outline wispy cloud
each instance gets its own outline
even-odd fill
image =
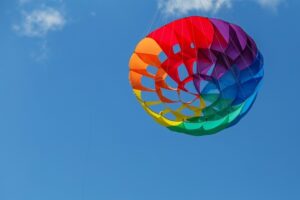
[[[23,11],[22,15],[22,19],[20,23],[18,24],[13,25],[13,29],[18,33],[25,36],[32,37],[41,37],[45,36],[48,32],[62,29],[65,25],[66,24],[66,20],[62,12],[54,8],[44,7],[46,8],[37,9],[30,12],[27,12]]]
[[[159,0],[159,8],[166,14],[172,15],[177,14],[185,14],[191,11],[197,11],[212,12],[216,12],[222,8],[230,8],[232,3],[231,0]]]
[[[222,9],[227,9],[231,8],[233,4],[237,4],[242,1],[238,0],[158,0],[158,6],[159,8],[164,14],[169,15],[177,15],[184,14],[188,13],[192,11],[197,11],[209,13],[215,13]],[[263,7],[274,9],[276,9],[286,0],[248,0],[249,3],[254,2],[259,4]]]
[[[257,0],[257,1],[261,6],[266,7],[273,9],[277,9],[280,4],[283,3],[284,0]]]
[[[24,39],[29,38],[31,42],[30,45],[31,47],[29,53],[30,58],[41,65],[49,59],[49,54],[51,51],[51,44],[48,44],[47,36],[52,32],[62,30],[66,25],[68,21],[66,17],[65,10],[65,5],[64,0],[16,0],[18,4],[17,8],[17,12],[19,16],[19,20],[12,24],[12,29],[18,36],[22,36]]]

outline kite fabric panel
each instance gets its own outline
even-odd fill
[[[236,124],[249,110],[255,101],[263,75],[263,58],[254,41],[243,29],[236,25],[217,19],[192,16],[174,21],[152,32],[139,42],[129,62],[130,71],[129,78],[133,91],[139,102],[145,110],[155,121],[173,131],[199,136],[213,134]]]

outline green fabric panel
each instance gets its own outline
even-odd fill
[[[201,94],[201,97],[207,102],[211,102],[211,103],[216,101],[219,97],[221,95],[217,94]]]
[[[239,105],[235,111],[229,114],[229,123],[230,123],[236,119],[242,111],[243,108],[245,104],[244,103],[240,105]]]
[[[224,117],[218,120],[213,121],[209,121],[205,123],[203,127],[204,127],[205,130],[208,130],[215,129],[215,128],[224,124],[226,124],[226,120],[227,116]]]
[[[187,134],[190,135],[196,136],[200,136],[211,135],[216,133],[228,127],[228,124],[224,124],[213,129],[207,130],[202,129],[204,128],[194,129],[186,129],[186,128],[182,123],[180,126],[172,127],[166,127],[169,129],[173,131],[174,131]]]
[[[238,117],[242,110],[244,105],[244,102],[243,104],[226,109],[220,112],[219,111],[217,115],[212,116],[208,119],[202,116],[203,117],[197,117],[189,119],[178,126],[170,127],[166,127],[169,129],[178,132],[185,133],[190,135],[199,136],[210,135],[216,133],[221,130],[226,128]]]

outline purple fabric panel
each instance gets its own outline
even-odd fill
[[[228,23],[225,22],[220,20],[212,19],[211,20],[212,24],[214,25],[215,33],[213,42],[211,46],[211,49],[216,51],[225,53],[226,50],[229,42],[230,37],[229,32],[229,27]]]
[[[214,19],[210,19],[210,20],[213,24],[215,27],[224,38],[228,43],[229,41],[230,36],[229,33],[229,25],[228,23],[221,20]]]
[[[240,44],[242,48],[243,51],[246,48],[247,42],[248,37],[244,31],[238,26],[232,24],[230,25],[233,30],[234,30],[236,34]]]
[[[231,67],[229,62],[228,61],[228,57],[227,59],[225,55],[218,54],[217,57],[216,65],[213,72],[212,77],[218,80],[219,79],[223,76],[226,71]]]
[[[200,84],[201,78],[199,74],[195,75],[194,74],[193,80],[195,88],[199,95],[201,94],[200,88]]]
[[[252,64],[254,59],[252,50],[248,48],[245,49],[245,50],[236,61],[236,64],[240,70],[242,70],[248,67]]]
[[[198,73],[203,74],[207,74],[207,73],[210,69],[213,64],[216,63],[217,58],[216,57],[210,50],[200,50],[198,51],[197,64],[197,69]]]

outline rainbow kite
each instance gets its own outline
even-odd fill
[[[132,88],[138,100],[147,113],[151,116],[160,124],[172,130],[192,135],[205,135],[212,134],[236,124],[250,109],[256,98],[263,75],[263,58],[252,38],[247,35],[239,26],[220,20],[195,16],[176,20],[154,31],[140,41],[131,57],[129,64],[130,68],[129,77]]]

